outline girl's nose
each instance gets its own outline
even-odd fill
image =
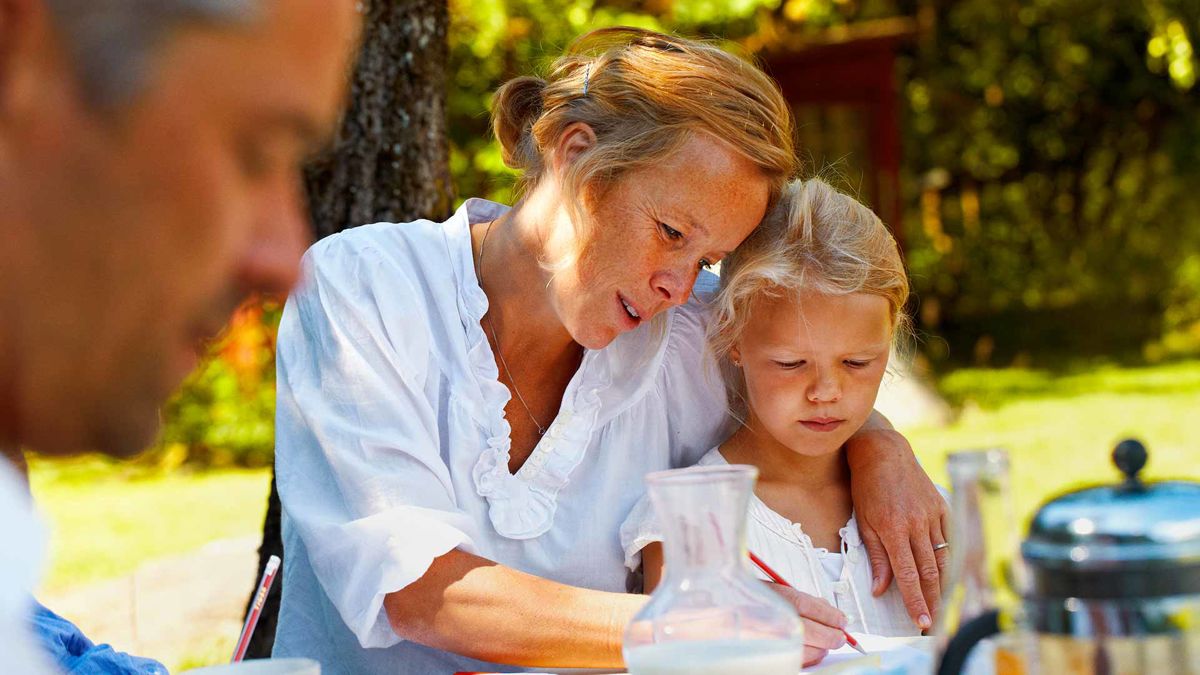
[[[815,403],[832,403],[840,400],[842,393],[839,378],[828,369],[818,369],[815,381],[810,385],[808,392],[808,401]]]

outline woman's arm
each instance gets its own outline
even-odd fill
[[[945,502],[917,461],[907,440],[893,428],[886,418],[876,412],[847,443],[847,456],[851,471],[852,497],[863,540],[868,549],[874,576],[873,592],[880,596],[895,577],[909,613],[916,625],[924,630],[930,628],[940,602],[940,585],[946,559],[946,548],[934,553],[933,546],[945,541],[947,509]]]
[[[419,580],[384,597],[384,607],[391,626],[398,636],[427,646],[494,663],[536,667],[619,667],[623,664],[621,648],[625,627],[647,600],[644,596],[582,589],[539,578],[457,549],[439,557]]]

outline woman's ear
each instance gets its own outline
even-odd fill
[[[557,173],[573,162],[582,154],[595,146],[597,141],[595,133],[591,126],[583,122],[576,122],[567,126],[560,135],[551,155],[551,169]]]
[[[730,349],[729,353],[729,357],[734,366],[740,368],[742,365],[742,359],[740,349],[735,345]]]

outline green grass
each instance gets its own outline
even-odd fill
[[[1011,451],[1013,498],[1023,529],[1039,504],[1062,491],[1093,483],[1114,481],[1118,475],[1110,460],[1111,447],[1122,438],[1133,436],[1145,442],[1151,455],[1144,475],[1154,479],[1175,478],[1200,479],[1200,360],[1156,366],[1131,368],[1103,367],[1069,375],[1025,370],[959,370],[942,379],[940,386],[944,394],[962,413],[949,427],[905,430],[924,465],[939,483],[946,485],[945,453],[958,449],[1000,446]]]
[[[167,474],[133,465],[118,464],[95,458],[74,460],[33,460],[30,470],[33,495],[51,529],[50,568],[42,589],[51,591],[128,574],[143,562],[160,557],[188,552],[214,540],[255,534],[260,531],[269,489],[269,469],[225,470],[198,473],[176,472]]]

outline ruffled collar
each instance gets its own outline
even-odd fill
[[[645,326],[622,335],[601,351],[586,350],[579,368],[567,387],[559,413],[521,469],[514,475],[507,468],[511,446],[511,428],[503,412],[512,395],[499,380],[495,357],[480,321],[488,310],[488,301],[476,276],[470,231],[470,225],[495,219],[507,212],[509,207],[482,199],[468,199],[446,224],[445,233],[448,253],[458,284],[458,306],[468,345],[468,358],[474,378],[480,418],[476,421],[484,428],[488,440],[471,473],[478,494],[488,500],[490,521],[498,534],[511,539],[530,539],[542,535],[552,527],[559,491],[570,482],[571,474],[581,462],[596,430],[642,398],[662,365],[673,313],[664,313]]]
[[[802,525],[787,518],[770,507],[755,494],[751,494],[748,509],[750,518],[782,538],[791,541],[815,552],[831,553],[826,549],[814,546],[809,536],[803,529]],[[849,520],[839,531],[843,544],[843,549],[857,550],[864,547],[853,510]],[[729,465],[717,447],[701,458],[699,464],[712,465]]]

